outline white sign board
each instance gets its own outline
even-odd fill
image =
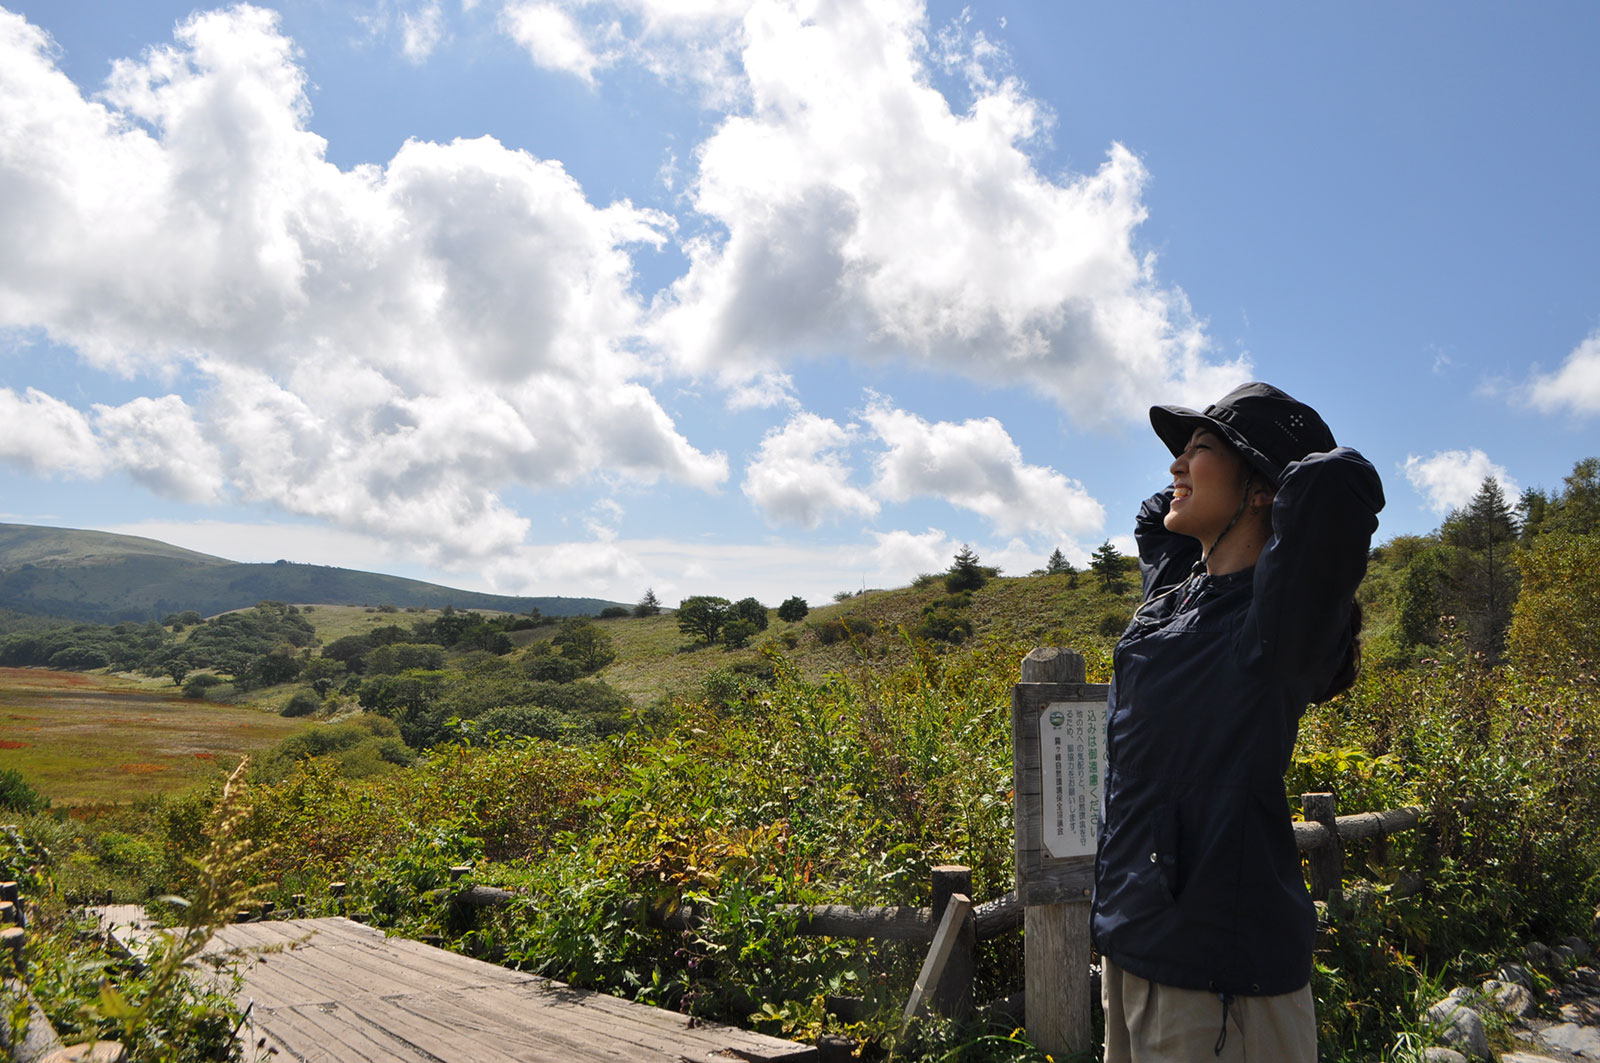
[[[1049,703],[1039,715],[1043,808],[1041,838],[1045,851],[1054,859],[1094,855],[1097,845],[1103,781],[1105,777],[1105,702],[1059,702]]]

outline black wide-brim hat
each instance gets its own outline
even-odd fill
[[[1260,382],[1250,382],[1235,389],[1202,412],[1171,404],[1150,407],[1151,425],[1175,457],[1185,450],[1195,429],[1203,426],[1220,435],[1236,448],[1254,468],[1266,476],[1274,488],[1278,486],[1286,466],[1311,454],[1333,450],[1337,445],[1329,428],[1313,408],[1296,400],[1276,387]]]

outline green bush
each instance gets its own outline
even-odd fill
[[[44,810],[50,802],[37,792],[34,787],[25,780],[20,770],[12,768],[0,768],[0,810],[28,814]]]
[[[796,622],[804,619],[809,614],[809,605],[803,597],[793,596],[782,602],[777,609],[777,615],[780,620],[787,622]]]
[[[518,738],[530,737],[555,741],[567,732],[562,715],[549,708],[536,706],[508,706],[489,711],[474,721],[478,734],[496,732],[507,737]]]
[[[227,681],[216,675],[208,673],[199,673],[188,676],[182,687],[183,695],[188,698],[200,699],[207,696],[207,692],[218,686],[225,685]]]
[[[295,693],[279,714],[286,717],[299,717],[311,715],[320,710],[322,706],[322,699],[314,692],[307,690],[303,690]]]

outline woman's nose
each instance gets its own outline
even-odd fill
[[[1181,453],[1174,458],[1169,468],[1169,472],[1174,475],[1179,474],[1182,470],[1186,455]]]

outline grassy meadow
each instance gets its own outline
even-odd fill
[[[96,673],[61,672],[30,668],[0,668],[0,769],[17,769],[40,794],[60,806],[124,803],[136,797],[185,791],[226,774],[243,755],[268,748],[309,726],[308,721],[288,719],[252,706],[223,705],[184,697],[168,680],[139,680]]]

